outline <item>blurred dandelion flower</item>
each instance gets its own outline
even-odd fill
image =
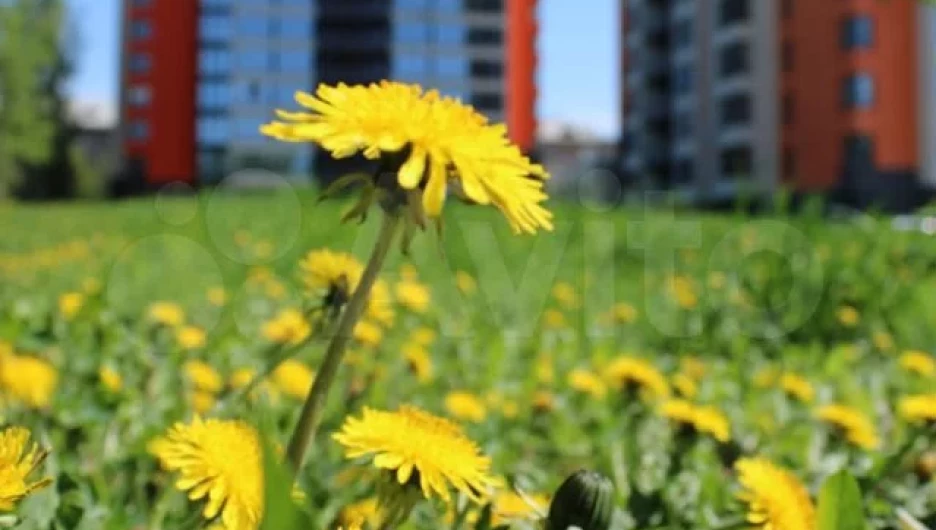
[[[491,460],[480,453],[479,447],[467,437],[457,424],[410,406],[404,406],[394,412],[382,411],[365,408],[360,418],[348,417],[340,432],[332,436],[344,447],[346,458],[373,457],[373,464],[376,468],[392,472],[395,483],[404,488],[418,488],[427,499],[436,495],[448,503],[451,499],[450,489],[455,489],[480,504],[497,481],[491,472]]]
[[[543,315],[543,321],[546,328],[557,330],[563,329],[568,327],[568,323],[565,316],[561,311],[554,309],[547,309]]]
[[[672,377],[672,387],[679,396],[689,399],[695,398],[698,392],[698,386],[694,379],[683,372],[679,372]]]
[[[0,432],[0,512],[9,512],[14,510],[18,502],[32,493],[51,484],[52,478],[46,478],[30,482],[28,477],[36,471],[48,454],[34,443],[30,445],[30,432],[22,427],[9,427]]]
[[[849,442],[858,447],[867,450],[877,449],[880,445],[880,440],[877,434],[876,429],[870,418],[857,409],[839,404],[831,404],[819,408],[816,412],[817,418],[839,431]]]
[[[580,304],[578,293],[574,286],[566,282],[557,282],[553,287],[551,294],[556,301],[566,309],[575,309]]]
[[[673,399],[665,402],[658,409],[660,415],[692,433],[706,434],[718,441],[724,443],[730,441],[731,437],[730,423],[724,413],[715,407],[695,405],[688,401],[680,399]]]
[[[0,357],[0,390],[5,397],[10,398],[34,409],[45,409],[49,407],[56,391],[59,375],[55,367],[47,361],[32,356],[9,355]]]
[[[641,359],[625,356],[621,356],[611,361],[604,371],[606,376],[616,390],[626,394],[637,393],[647,398],[655,399],[669,397],[670,389],[665,377],[658,369],[648,362]]]
[[[505,526],[518,521],[536,521],[542,518],[549,508],[549,498],[543,494],[521,495],[512,491],[499,491],[493,499],[491,527]]]
[[[176,331],[176,340],[180,348],[187,350],[195,350],[203,348],[205,346],[207,341],[205,332],[201,328],[194,326],[183,326]]]
[[[415,280],[404,280],[396,284],[395,291],[396,296],[401,305],[413,312],[418,313],[425,313],[431,302],[431,294],[427,286]]]
[[[617,303],[612,308],[610,312],[611,320],[616,323],[625,324],[633,323],[637,319],[638,315],[636,308],[630,304],[626,303]]]
[[[548,175],[542,167],[531,162],[506,137],[506,125],[490,125],[484,116],[455,99],[441,96],[434,90],[426,92],[419,86],[385,81],[365,86],[320,85],[315,94],[296,93],[297,103],[313,112],[278,112],[279,120],[263,127],[263,134],[285,141],[317,143],[339,160],[361,152],[368,158],[391,161],[397,174],[391,183],[380,177],[373,185],[380,186],[394,196],[402,195],[407,203],[420,206],[418,217],[439,218],[449,188],[470,201],[481,204],[492,204],[502,212],[515,232],[533,233],[540,229],[552,229],[551,214],[541,204],[547,198],[542,186]]]
[[[477,423],[483,422],[487,415],[487,409],[483,401],[473,393],[461,391],[447,393],[444,401],[446,409],[450,415],[457,419]]]
[[[99,369],[98,376],[102,386],[108,391],[115,394],[120,392],[123,387],[123,380],[119,373],[109,366],[103,366]]]
[[[419,344],[409,343],[402,346],[402,353],[411,371],[420,383],[426,383],[432,380],[433,374],[433,366],[431,358],[427,350]]]
[[[264,508],[262,455],[259,437],[254,428],[244,422],[210,419],[204,420],[196,416],[190,424],[176,423],[165,436],[151,442],[149,450],[166,470],[178,473],[179,477],[175,484],[179,490],[188,492],[189,500],[207,499],[202,515],[208,520],[218,519],[225,529],[253,530],[259,527]]]
[[[279,391],[286,395],[300,400],[305,399],[309,392],[315,377],[315,372],[305,364],[295,359],[290,359],[283,362],[273,371],[272,378],[273,383]]]
[[[263,327],[263,335],[269,341],[279,345],[296,346],[303,343],[311,334],[311,326],[305,317],[300,311],[293,309],[284,309],[272,319],[266,322]]]
[[[568,373],[567,382],[570,388],[577,391],[588,395],[594,399],[599,400],[604,398],[607,393],[607,387],[602,379],[596,374],[589,370],[578,368]]]
[[[213,409],[217,402],[217,398],[216,394],[208,391],[196,389],[188,395],[188,401],[193,411],[197,414],[203,415]]]
[[[919,395],[902,398],[898,405],[899,416],[906,421],[912,423],[936,424],[936,393],[932,394]]]
[[[421,327],[416,329],[411,333],[410,338],[412,342],[421,346],[427,347],[433,344],[438,334],[433,329],[426,327]]]
[[[543,414],[551,412],[555,407],[555,396],[550,392],[541,390],[536,392],[533,396],[532,401],[532,407],[535,412]]]
[[[347,505],[340,510],[337,522],[337,527],[348,528],[361,528],[365,527],[373,529],[379,528],[383,518],[383,514],[377,497],[371,497],[360,501]]]
[[[856,327],[859,323],[861,318],[860,313],[852,306],[845,305],[840,307],[836,312],[836,316],[840,324],[845,327],[852,328]]]
[[[225,305],[227,301],[227,293],[223,287],[215,287],[207,290],[207,297],[210,303],[216,307],[220,307]]]
[[[150,320],[156,324],[171,327],[176,327],[182,325],[185,319],[185,314],[181,307],[177,304],[169,302],[155,302],[148,307],[148,316]]]
[[[455,277],[456,285],[460,292],[466,296],[474,294],[477,290],[477,281],[469,273],[460,270],[456,272]]]
[[[353,330],[353,335],[354,339],[363,345],[372,348],[378,347],[383,339],[383,331],[379,326],[369,321],[363,320],[356,324]]]
[[[742,458],[736,462],[735,467],[743,490],[738,496],[748,506],[747,521],[751,524],[761,528],[775,530],[812,530],[816,528],[816,515],[814,506],[804,485],[790,472],[775,465],[763,458]]]
[[[804,377],[798,374],[791,372],[784,372],[781,376],[777,384],[783,392],[792,397],[804,403],[811,403],[815,397],[815,390],[812,384]]]
[[[936,373],[936,360],[931,355],[921,351],[911,350],[903,353],[900,359],[900,366],[905,370],[923,377],[933,377]]]
[[[221,391],[224,387],[224,383],[220,374],[211,366],[203,361],[195,360],[189,360],[183,366],[186,377],[195,389],[215,394]]]
[[[706,363],[704,361],[693,355],[686,355],[681,357],[679,361],[680,371],[696,381],[701,381],[705,376],[708,370]]]
[[[80,311],[84,304],[84,294],[77,292],[64,293],[59,297],[58,304],[59,311],[65,320],[69,321],[74,319]]]
[[[894,350],[895,346],[893,337],[888,333],[884,331],[877,331],[872,336],[872,341],[877,349],[884,353],[888,353]]]
[[[689,278],[684,276],[675,276],[669,279],[668,288],[670,295],[682,309],[694,309],[698,304],[698,298],[693,281]]]
[[[544,352],[539,355],[536,361],[535,368],[536,377],[538,382],[545,385],[549,385],[553,383],[555,379],[555,369],[552,357],[550,354]]]

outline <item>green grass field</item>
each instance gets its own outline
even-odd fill
[[[203,514],[204,499],[188,500],[174,469],[161,469],[153,443],[174,424],[199,417],[246,421],[272,455],[256,480],[257,454],[225,442],[219,467],[239,477],[226,490],[260,498],[265,528],[386,527],[388,472],[371,467],[369,458],[348,459],[334,434],[366,408],[389,411],[411,405],[456,422],[487,457],[497,485],[473,501],[466,494],[418,500],[402,529],[540,528],[552,493],[568,475],[583,467],[606,475],[614,486],[612,529],[756,527],[751,495],[784,514],[775,529],[845,528],[856,519],[836,520],[829,513],[863,514],[873,528],[898,528],[899,514],[936,527],[936,283],[936,243],[924,234],[892,231],[888,219],[831,221],[809,213],[755,217],[553,204],[557,229],[534,237],[515,236],[495,210],[449,203],[441,232],[419,233],[406,256],[395,246],[380,277],[390,291],[395,319],[354,335],[311,453],[295,480],[302,495],[291,495],[275,455],[286,445],[333,328],[313,311],[319,301],[306,287],[299,263],[312,250],[327,248],[366,259],[376,234],[377,212],[365,224],[337,224],[348,204],[289,189],[258,194],[152,198],[116,203],[0,207],[0,424],[25,426],[50,455],[30,477],[53,480],[22,500],[4,490],[4,448],[0,439],[0,514],[21,529],[116,529],[253,528]],[[460,455],[403,423],[387,437],[411,436],[405,451],[456,466]],[[283,340],[283,311],[293,309],[308,320],[312,336]],[[843,469],[858,481],[860,503],[828,480]],[[412,478],[397,489],[413,496]],[[381,494],[381,509],[364,502]]]

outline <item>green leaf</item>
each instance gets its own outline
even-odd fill
[[[866,530],[867,526],[864,515],[861,491],[855,478],[847,471],[843,470],[827,479],[823,485],[819,496],[818,513],[818,530]]]
[[[300,513],[292,497],[292,491],[293,477],[267,439],[263,436],[264,484],[265,505],[263,521],[260,528],[264,530],[291,530],[298,529],[301,518]]]

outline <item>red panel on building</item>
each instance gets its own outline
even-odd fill
[[[128,163],[142,162],[147,184],[153,186],[179,181],[192,182],[195,176],[195,135],[198,20],[198,9],[196,0],[152,1],[140,5],[128,0],[125,4],[125,40],[123,48],[123,88],[125,96],[136,87],[148,87],[150,96],[147,104],[131,105],[124,96],[122,113],[125,133],[124,153]],[[127,67],[134,56],[148,56],[150,65],[146,71],[135,71]],[[134,28],[141,24],[149,26],[148,36],[141,36]]]
[[[511,139],[525,151],[529,151],[534,147],[537,123],[535,114],[537,97],[536,82],[537,56],[536,51],[538,28],[536,16],[537,0],[508,0],[506,12],[507,65],[506,120]]]

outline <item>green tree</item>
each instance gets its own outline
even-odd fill
[[[26,167],[47,164],[52,153],[52,141],[56,133],[57,122],[55,96],[48,88],[60,55],[60,36],[64,18],[64,9],[61,0],[0,0],[0,197],[9,196],[21,182]]]

